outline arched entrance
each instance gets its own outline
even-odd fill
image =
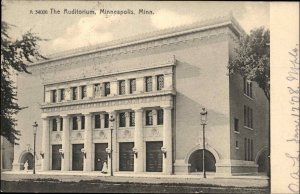
[[[269,154],[268,150],[263,150],[259,155],[257,159],[258,168],[258,172],[261,173],[263,173],[269,176],[270,174],[270,163]]]
[[[190,156],[188,161],[189,165],[190,163],[189,172],[202,172],[203,170],[203,149],[201,149],[194,151]],[[205,151],[205,170],[208,172],[216,172],[216,160],[214,156],[210,151],[206,150]]]
[[[28,162],[28,167],[29,171],[31,169],[33,169],[33,165],[34,161],[33,161],[34,159],[33,154],[29,152],[27,152],[23,154],[20,161],[21,166],[21,170],[24,170],[24,165],[27,160]]]

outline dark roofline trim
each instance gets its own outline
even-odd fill
[[[130,42],[121,43],[114,45],[108,46],[106,47],[93,50],[74,53],[64,56],[52,59],[34,63],[28,66],[29,67],[33,67],[39,65],[40,65],[51,62],[58,61],[71,58],[95,53],[114,49],[127,46],[131,46],[136,44],[140,44],[163,39],[168,38],[179,36],[186,34],[213,29],[222,27],[227,26],[229,26],[232,31],[239,37],[245,32],[241,29],[241,28],[236,21],[231,18],[231,20],[223,22],[218,24],[214,24],[186,30],[182,31],[173,32],[168,34],[165,34],[157,36],[153,36],[145,39],[135,40],[134,40]]]

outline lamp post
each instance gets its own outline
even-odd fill
[[[32,124],[33,128],[34,140],[34,153],[33,168],[33,174],[35,174],[35,164],[36,152],[35,148],[36,146],[36,137],[37,129],[38,125],[36,121],[35,121],[33,125]]]
[[[115,119],[112,114],[109,120],[111,123],[110,132],[111,130],[111,138],[110,151],[111,149],[110,153],[111,151],[110,156],[109,154],[110,158],[110,164],[111,162],[110,167],[111,168],[110,170],[111,174],[110,172],[111,176],[113,176],[113,164],[112,157],[113,153],[112,152],[113,152],[112,145],[113,142],[112,141],[113,137],[112,139],[114,124]]]
[[[200,112],[201,124],[203,127],[203,178],[206,178],[205,163],[205,148],[206,150],[205,145],[205,127],[207,119],[207,114],[208,114],[205,108],[202,108],[202,111]]]

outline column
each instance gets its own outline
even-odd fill
[[[85,124],[84,141],[84,148],[86,152],[86,157],[84,159],[84,171],[91,171],[92,169],[92,148],[93,144],[92,137],[92,125],[91,127],[92,119],[92,114],[90,113],[86,113],[88,114],[84,114],[85,118]]]
[[[78,130],[81,130],[81,116],[77,116],[77,120]]]
[[[105,96],[105,83],[100,83],[100,89],[101,93],[100,91],[100,96],[103,97]]]
[[[130,79],[126,79],[128,80],[125,80],[125,92],[126,96],[128,94],[130,94]]]
[[[154,109],[152,111],[153,122],[153,126],[157,126],[157,111],[158,110]]]
[[[45,103],[50,103],[51,101],[51,91],[45,91]]]
[[[129,127],[130,121],[130,112],[126,111],[128,112],[125,112],[125,119],[126,117],[125,123],[125,127]]]
[[[145,90],[145,84],[144,77],[138,77],[140,78],[136,78],[136,92],[139,93],[143,93]]]
[[[56,92],[57,90],[57,102],[61,102],[61,89],[57,89]]]
[[[144,171],[144,150],[143,131],[143,125],[142,118],[143,110],[141,109],[136,109],[135,112],[135,122],[134,141],[134,146],[137,150],[138,154],[137,156],[139,157],[134,156],[134,173],[140,173]]]
[[[89,84],[85,87],[87,87],[87,98],[93,98],[94,96],[94,85],[93,84]]]
[[[168,90],[172,90],[173,88],[173,74],[171,73],[167,73],[169,74],[165,74],[164,77],[164,89]]]
[[[163,156],[163,174],[168,174],[168,175],[172,174],[172,107],[163,107],[164,115],[163,135],[163,146],[166,150],[166,156],[167,157]]]
[[[111,147],[111,156],[112,157],[108,158],[108,172],[111,173],[111,166],[112,164],[112,168],[113,172],[115,172],[117,168],[117,160],[118,156],[117,147],[117,136],[116,123],[116,112],[114,111],[110,111],[109,114],[109,119],[111,119],[111,115],[115,120],[114,122],[112,122],[110,121],[109,125],[111,132],[109,144],[108,145],[110,149]]]
[[[60,131],[61,127],[60,117],[58,117],[56,118],[57,126],[57,131]]]
[[[152,79],[152,91],[156,91],[157,89],[157,76],[153,76]]]
[[[72,99],[71,90],[70,88],[65,88],[65,100],[68,101]]]
[[[67,115],[63,115],[63,127],[62,144],[62,148],[64,156],[63,157],[61,163],[62,161],[62,166],[61,170],[64,171],[69,171],[70,169],[70,138],[69,140],[70,135],[69,118],[71,118]]]
[[[118,81],[116,80],[114,80],[110,82],[110,96],[113,96],[118,95]]]
[[[100,128],[103,129],[104,129],[105,125],[105,120],[104,115],[102,112],[100,115]]]
[[[49,122],[49,118],[42,118],[42,125],[43,129],[42,136],[42,151],[44,154],[44,158],[42,160],[42,171],[47,171],[49,170],[50,156],[50,135]]]
[[[77,99],[76,97],[77,100],[81,99],[81,87],[79,85],[77,88],[76,86],[77,94]]]

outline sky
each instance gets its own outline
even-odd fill
[[[230,11],[247,33],[252,29],[263,26],[269,29],[269,8],[270,6],[268,2],[215,2],[177,1],[173,2],[167,1],[138,1],[134,2],[130,1],[51,1],[4,1],[2,9],[2,19],[12,25],[9,33],[12,38],[16,38],[30,29],[40,37],[47,40],[40,43],[41,52],[46,55],[63,51],[120,39],[139,34],[146,33],[182,25],[186,25],[195,22],[211,19],[229,14]],[[63,14],[64,9],[73,10],[73,9],[88,10],[94,10],[96,14]],[[128,14],[100,14],[99,9],[122,11],[129,10],[134,12],[134,15]],[[140,9],[150,11],[154,14],[138,14]],[[35,14],[35,10],[47,10],[47,14]],[[51,14],[51,8],[62,11],[60,14]]]

